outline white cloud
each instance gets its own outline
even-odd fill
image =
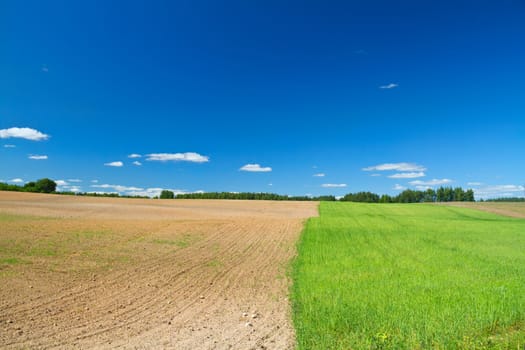
[[[100,182],[96,179],[90,181],[93,183],[97,183]]]
[[[273,186],[273,183],[269,183],[268,186]]]
[[[24,181],[23,179],[19,178],[16,178],[9,180],[9,182],[16,183],[23,183]]]
[[[135,187],[131,187],[120,185],[103,184],[101,185],[91,185],[91,187],[96,188],[108,189],[112,189],[118,192],[135,191],[140,191],[144,190],[143,188]]]
[[[342,188],[347,187],[347,184],[333,184],[330,183],[326,184],[322,184],[321,187],[328,188]]]
[[[163,161],[161,162],[170,161],[183,161],[199,163],[209,162],[209,156],[204,156],[194,152],[187,152],[185,153],[158,153],[148,154],[146,160],[151,161]]]
[[[255,172],[271,172],[273,168],[269,167],[262,167],[258,164],[246,164],[239,169],[240,171]]]
[[[69,182],[78,183],[82,182],[82,180],[78,179],[68,179]]]
[[[429,186],[417,185],[419,186],[415,186],[415,189],[419,191],[427,191],[425,190],[430,189],[433,187]]]
[[[407,173],[398,173],[391,175],[387,176],[390,178],[398,179],[415,178],[424,177],[426,173],[422,172],[409,172]]]
[[[382,175],[378,173],[374,173],[369,176],[375,177],[379,177]]]
[[[114,162],[104,163],[105,166],[116,167],[122,167],[124,165],[122,161],[112,161]]]
[[[483,187],[472,189],[477,197],[484,198],[512,197],[524,197],[525,187],[521,185],[488,185]]]
[[[49,136],[37,130],[30,128],[25,127],[21,128],[15,127],[5,129],[0,129],[0,138],[4,139],[5,138],[21,138],[34,141],[48,140]]]
[[[418,172],[427,170],[426,167],[413,163],[402,162],[400,163],[386,163],[368,167],[361,169],[364,171],[391,171],[412,172],[416,171]]]
[[[134,153],[129,155],[128,154],[128,158],[141,158],[142,156],[142,155]]]
[[[318,174],[314,174],[313,177],[325,177],[325,174],[323,173],[316,173]]]
[[[67,186],[68,184],[69,183],[64,180],[55,180],[55,182],[57,185],[58,186]]]
[[[142,164],[142,163],[138,161],[134,161],[132,164],[136,166],[141,166]]]
[[[394,184],[396,185],[392,188],[395,190],[399,190],[401,191],[406,189],[407,188],[399,184]]]
[[[484,184],[480,182],[479,182],[468,182],[467,185],[470,186],[480,186]]]
[[[391,83],[389,84],[380,86],[379,88],[382,89],[392,89],[398,87],[399,85],[395,83]]]
[[[34,160],[47,160],[48,158],[48,156],[46,155],[29,155],[29,157],[27,158]]]
[[[76,192],[81,192],[81,188],[79,186],[75,185],[71,185],[65,180],[55,180],[55,182],[57,185],[57,191],[60,192],[73,192],[78,193]],[[75,180],[77,179],[72,179]],[[72,180],[67,180],[70,181]]]
[[[16,146],[17,145],[10,144],[6,144],[2,147],[7,148],[15,148]]]
[[[449,179],[434,179],[427,181],[423,181],[419,180],[411,181],[409,183],[414,186],[432,186],[449,184],[453,182],[453,180]]]

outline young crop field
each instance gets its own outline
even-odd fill
[[[294,263],[292,297],[298,349],[523,349],[525,340],[525,220],[500,216],[470,209],[433,205],[329,203],[321,202],[319,217],[309,219],[298,246],[298,256]]]

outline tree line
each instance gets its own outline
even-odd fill
[[[291,196],[272,193],[256,192],[202,192],[196,193],[176,194],[172,191],[168,190],[163,190],[157,198],[166,199],[219,199],[242,200],[264,200],[287,201],[340,201],[374,203],[410,203],[433,202],[468,201],[475,201],[473,189],[464,190],[460,187],[441,187],[436,190],[430,189],[423,191],[406,189],[394,197],[386,194],[381,195],[371,192],[365,192],[349,193],[338,199],[334,195],[312,196]],[[7,191],[31,192],[44,193],[54,193],[66,195],[71,195],[101,197],[146,198],[150,198],[142,196],[128,196],[115,193],[73,192],[56,192],[57,185],[52,179],[44,178],[33,182],[29,182],[22,186],[9,184],[0,182],[0,191]],[[525,201],[525,198],[497,198],[489,201]]]
[[[424,191],[406,189],[396,196],[392,196],[384,194],[380,196],[377,194],[369,192],[348,193],[339,200],[341,201],[376,203],[410,203],[433,202],[469,201],[475,201],[473,189],[464,190],[460,187],[453,188],[451,187],[441,187],[436,190],[432,189],[428,189]]]
[[[27,183],[23,186],[13,185],[5,183],[0,182],[0,190],[5,191],[30,192],[43,193],[55,193],[57,185],[53,180],[47,178],[43,178],[36,181]]]
[[[287,201],[336,201],[336,197],[331,195],[313,197],[307,196],[295,196],[281,195],[273,193],[255,192],[205,192],[181,194],[174,195],[172,191],[171,195],[167,190],[161,192],[160,198],[167,199],[171,198],[182,199],[219,199],[242,200],[264,200]]]

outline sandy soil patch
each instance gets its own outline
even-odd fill
[[[163,348],[188,349],[291,349],[295,343],[287,295],[289,284],[287,269],[305,218],[317,215],[317,203],[306,202],[162,200],[95,198],[0,192],[0,339],[0,348]]]
[[[448,203],[442,203],[448,205],[475,209],[493,213],[506,216],[518,218],[525,218],[525,203],[519,202],[452,202]]]

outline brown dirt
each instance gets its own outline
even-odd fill
[[[295,341],[287,295],[289,284],[287,269],[305,218],[317,215],[317,203],[304,202],[174,200],[152,200],[76,197],[7,192],[0,192],[0,323],[0,347],[9,349],[30,348],[156,348],[193,349],[289,349],[294,347]]]
[[[525,218],[525,203],[519,202],[451,202],[442,204],[448,205],[468,208],[480,210],[506,216],[518,218]]]

